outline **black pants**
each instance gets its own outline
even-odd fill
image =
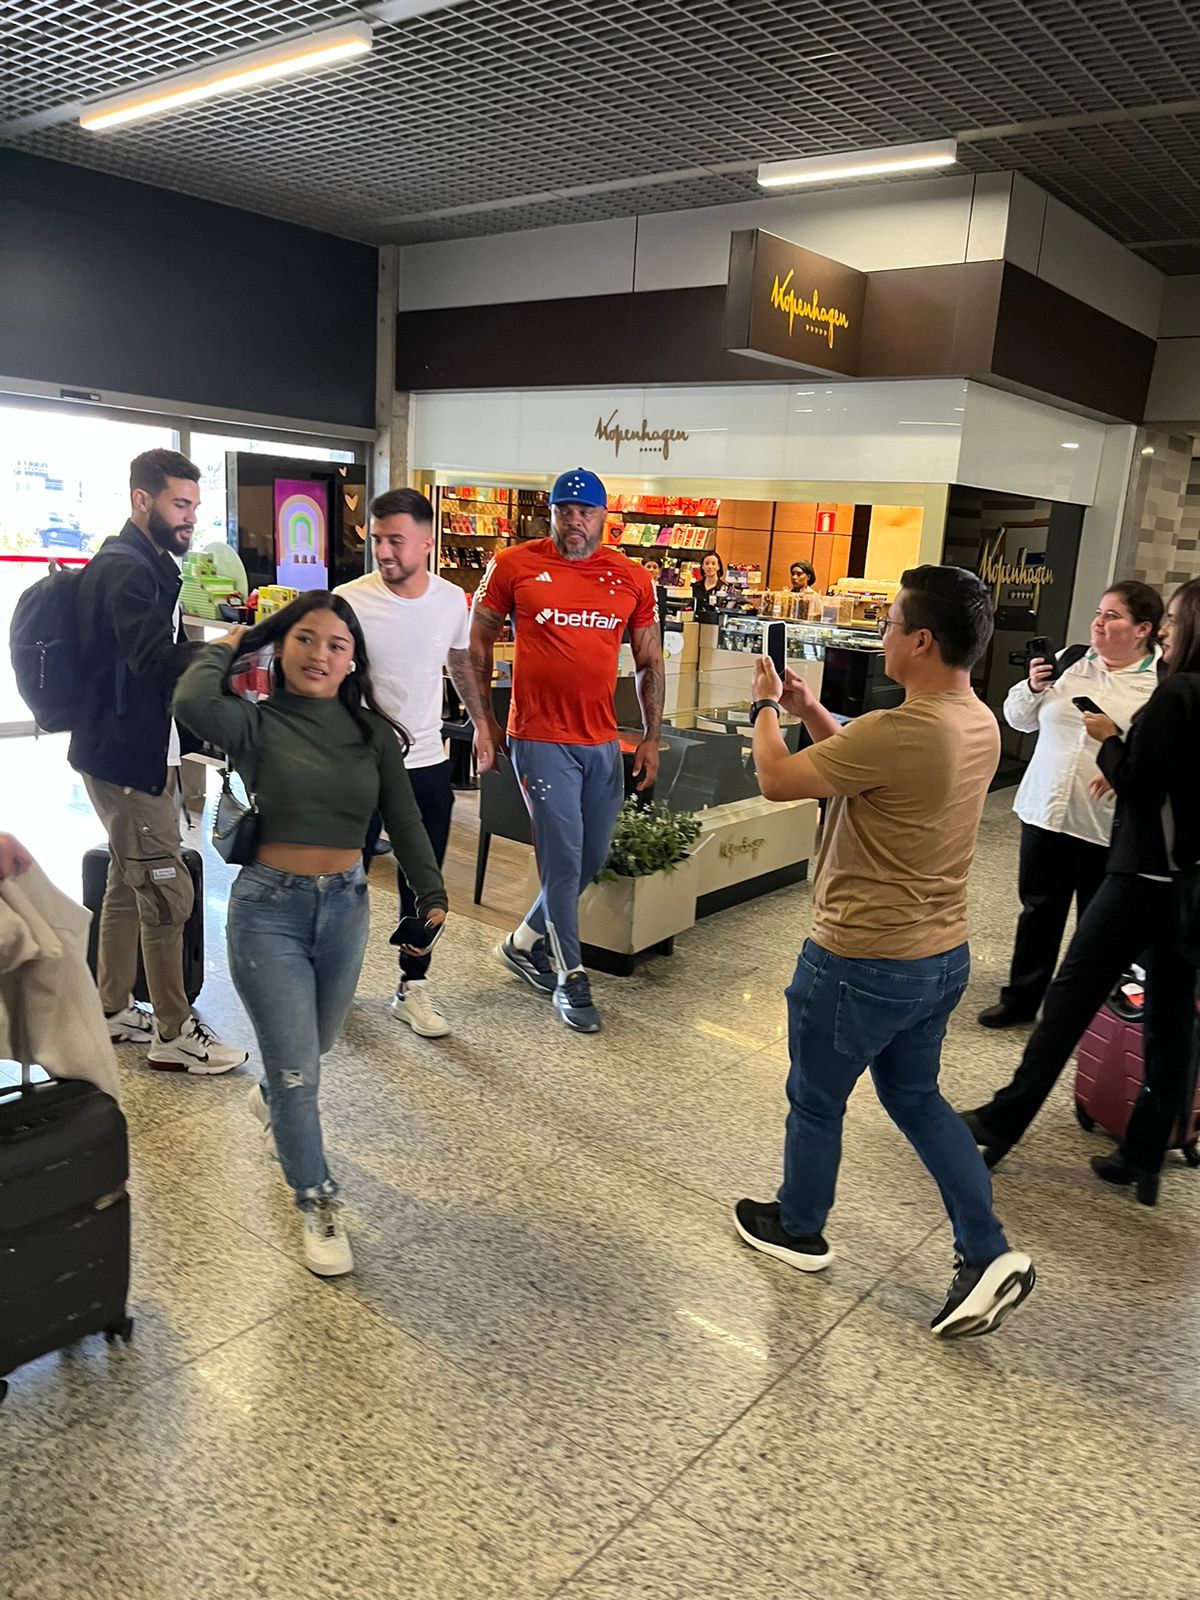
[[[1072,899],[1080,919],[1104,878],[1108,848],[1022,822],[1019,861],[1019,894],[1023,909],[1018,923],[1008,985],[1002,990],[1001,1001],[1010,1010],[1028,1019],[1035,1017],[1053,977]]]
[[[1195,973],[1178,952],[1175,934],[1175,887],[1130,875],[1109,873],[1084,912],[1062,964],[1045,997],[1042,1020],[1030,1038],[1014,1078],[979,1114],[985,1127],[999,1142],[1016,1143],[1033,1121],[1086,1028],[1130,963],[1141,958],[1147,969],[1144,1041],[1145,1083],[1127,1130],[1123,1150],[1131,1162],[1148,1170],[1158,1170],[1190,1090],[1193,1043]]]
[[[439,867],[444,860],[448,842],[454,796],[451,784],[451,762],[447,760],[432,766],[409,769],[408,774],[421,817]],[[404,981],[418,981],[426,977],[431,963],[431,953],[421,956],[399,955],[399,965]],[[416,901],[398,864],[397,875],[401,917],[416,915]],[[382,818],[376,812],[372,817],[364,850],[364,862],[369,872],[375,845],[382,831]]]

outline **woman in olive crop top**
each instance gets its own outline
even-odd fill
[[[242,869],[231,891],[227,930],[231,977],[255,1029],[265,1072],[264,1084],[252,1086],[251,1109],[273,1136],[283,1171],[303,1214],[304,1263],[321,1277],[352,1271],[353,1261],[324,1154],[318,1103],[321,1057],[333,1047],[354,994],[365,951],[369,918],[362,846],[373,811],[381,811],[396,857],[417,899],[418,914],[431,926],[441,925],[447,910],[446,892],[404,768],[404,734],[378,710],[371,688],[365,642],[355,614],[343,599],[313,590],[251,630],[237,628],[199,652],[176,686],[172,713],[188,729],[224,751],[253,793],[259,814],[255,862]],[[229,691],[228,680],[234,658],[275,646],[272,694],[257,705]]]

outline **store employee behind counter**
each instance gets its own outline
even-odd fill
[[[701,562],[701,576],[692,583],[692,591],[695,614],[698,621],[715,621],[725,573],[724,563],[719,555],[714,552],[707,552]]]

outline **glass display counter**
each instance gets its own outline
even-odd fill
[[[785,621],[788,658],[823,661],[828,645],[881,652],[882,648],[877,625],[873,622],[845,626],[814,622]],[[764,653],[765,630],[770,619],[731,615],[724,618],[718,626],[718,647],[721,651],[755,656]]]
[[[785,621],[787,661],[807,682],[829,711],[850,717],[900,704],[903,691],[886,676],[881,641],[876,622],[841,625],[811,622]],[[701,659],[701,672],[709,674],[701,684],[700,700],[713,698],[713,673],[723,673],[744,657],[765,654],[765,629],[771,624],[767,618],[728,616],[715,628],[716,643],[707,660]]]

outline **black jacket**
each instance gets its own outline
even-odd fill
[[[1115,790],[1117,798],[1107,870],[1111,873],[1166,875],[1173,870],[1190,867],[1200,859],[1200,673],[1180,673],[1166,678],[1133,720],[1126,739],[1110,738],[1099,748],[1098,765]],[[1169,801],[1176,835],[1173,859],[1168,861],[1162,812]]]
[[[200,645],[177,639],[171,625],[181,586],[180,571],[171,556],[159,552],[132,522],[127,522],[120,534],[107,540],[79,577],[78,614],[81,656],[88,669],[88,681],[68,753],[72,767],[102,781],[155,794],[164,792],[170,729],[169,702],[175,683]],[[197,742],[184,734],[181,750],[197,749]]]

